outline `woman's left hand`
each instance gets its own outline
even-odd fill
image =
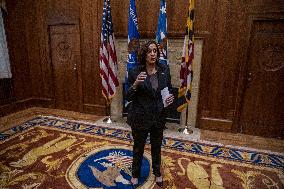
[[[174,95],[171,94],[171,95],[167,97],[165,101],[167,104],[168,105],[172,104],[174,100]]]

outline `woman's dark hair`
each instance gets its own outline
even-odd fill
[[[148,49],[151,44],[155,44],[157,48],[157,60],[156,64],[158,65],[160,56],[160,53],[158,45],[155,41],[151,40],[149,41],[143,45],[141,47],[139,53],[139,57],[138,55],[140,65],[145,65],[146,63],[146,59],[148,51]]]

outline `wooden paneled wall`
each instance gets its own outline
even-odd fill
[[[24,22],[26,21],[25,16],[25,5],[24,1],[15,1],[7,4],[7,9],[9,9],[9,14],[7,14],[6,31],[7,38],[10,57],[11,64],[11,68],[12,74],[16,77],[13,77],[14,89],[14,93],[17,100],[23,100],[31,97],[32,93],[30,82],[31,80],[30,78],[29,63],[27,51],[27,43],[26,34]]]
[[[30,104],[95,113],[101,115],[105,114],[105,102],[101,94],[98,57],[99,49],[103,0],[40,0],[36,1],[30,0],[8,0],[7,5],[8,14],[7,23],[7,32],[13,77],[14,92],[16,96],[16,102],[30,101]],[[196,5],[196,11],[195,32],[196,36],[204,38],[204,43],[201,70],[201,76],[197,122],[198,128],[246,133],[241,116],[244,106],[248,74],[247,70],[250,65],[250,56],[252,39],[257,33],[262,31],[273,32],[275,26],[282,35],[275,37],[281,41],[283,32],[284,6],[283,0],[263,0],[241,1],[235,0],[231,1],[225,0],[197,0]],[[142,38],[154,38],[157,27],[159,4],[159,0],[136,1],[139,29]],[[168,33],[170,38],[183,38],[185,29],[187,16],[188,0],[167,0]],[[114,28],[116,37],[127,38],[128,10],[129,0],[112,0],[111,4]],[[0,107],[1,111],[11,112],[20,108],[6,104],[5,108]],[[262,28],[255,29],[257,22],[266,23],[272,20]],[[74,73],[77,81],[71,83],[67,78]],[[67,93],[77,88],[73,96],[60,94]],[[58,70],[58,66],[67,62],[71,63]],[[65,92],[58,92],[61,86],[66,86]],[[71,104],[61,103],[70,100]],[[275,25],[273,21],[279,23],[279,27]],[[279,87],[274,90],[279,91],[283,89]],[[276,73],[282,75],[282,70]],[[59,50],[53,49],[58,46]],[[73,108],[72,104],[77,104]],[[72,56],[67,54],[71,52]]]
[[[155,38],[155,34],[157,29],[158,18],[160,6],[160,1],[147,0],[139,1],[136,0],[136,7],[138,19],[138,23],[139,31],[142,37],[147,38]],[[187,17],[188,5],[188,0],[179,0],[178,2],[174,0],[167,0],[167,14],[168,32],[168,36],[173,38],[180,37],[184,37],[185,30]],[[128,12],[129,0],[125,0],[119,1],[120,0],[111,1],[114,28],[116,36],[123,37],[127,37],[128,23]]]
[[[197,125],[201,128],[206,129],[218,130],[266,136],[283,137],[284,129],[284,123],[283,114],[271,108],[269,113],[264,106],[255,107],[250,107],[250,112],[252,116],[247,119],[254,123],[249,124],[246,126],[242,124],[241,115],[244,110],[246,100],[259,104],[272,104],[277,105],[277,101],[264,99],[256,101],[253,98],[263,98],[258,94],[253,94],[250,99],[246,99],[247,97],[248,87],[252,87],[255,83],[250,81],[247,71],[251,66],[248,59],[253,47],[250,45],[253,35],[252,31],[257,21],[264,22],[271,21],[271,24],[277,28],[277,33],[281,33],[278,39],[279,47],[274,56],[281,59],[284,49],[282,49],[284,41],[282,36],[284,33],[283,27],[284,21],[284,2],[280,0],[274,1],[269,0],[261,1],[257,0],[251,1],[224,1],[226,0],[214,1],[202,0],[197,2],[196,27],[196,35],[204,38],[204,46],[202,60],[200,88]],[[283,89],[283,85],[277,85],[277,84],[283,76],[283,69],[281,71],[274,74],[278,74],[278,79],[267,81],[258,87],[272,86],[276,85],[274,91],[279,100],[283,99],[280,94]],[[267,33],[267,40],[273,46],[278,44],[273,44],[270,40],[271,33],[274,33],[272,27],[267,25],[267,28],[263,27],[261,32]],[[262,123],[266,116],[271,120],[269,122],[274,124],[277,119],[279,124],[272,126],[276,128],[273,132],[270,125]],[[269,90],[264,94],[269,97],[273,96]],[[278,107],[283,113],[284,109],[283,104]],[[266,90],[252,91],[252,93],[263,92]],[[251,127],[248,133],[245,127]],[[276,24],[281,22],[281,28]],[[278,118],[282,116],[282,121]],[[260,53],[254,56],[260,56]]]
[[[16,99],[12,106],[5,106],[0,109],[9,113],[10,111],[26,108],[27,104],[71,110],[83,112],[95,113],[101,115],[105,115],[105,102],[103,97],[101,96],[98,57],[100,37],[100,26],[98,26],[98,6],[102,6],[101,1],[94,1],[64,0],[60,1],[52,0],[47,1],[43,0],[36,1],[30,0],[12,0],[7,2],[7,9],[9,13],[7,20],[8,24],[7,28],[8,42],[10,53]],[[77,81],[69,80],[71,73]],[[62,71],[57,69],[59,64],[62,64]],[[69,32],[68,28],[76,27],[76,31],[71,29]],[[62,33],[52,30],[55,28],[63,32]],[[22,105],[21,101],[30,101]],[[76,82],[76,90],[74,90],[74,82]],[[79,40],[72,38],[77,35]],[[72,55],[68,57],[69,49]],[[62,57],[68,58],[63,61]],[[79,53],[73,55],[75,51]],[[75,65],[70,65],[75,62]],[[68,101],[70,103],[63,103]],[[56,44],[53,44],[54,40]]]

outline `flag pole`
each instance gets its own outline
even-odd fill
[[[107,116],[109,116],[102,121],[108,124],[110,124],[114,122],[113,120],[112,122],[111,115],[111,102],[112,102],[109,96],[106,98],[107,108]],[[110,89],[110,85],[108,85],[108,92]],[[110,78],[110,75],[108,71],[108,78]],[[108,55],[108,60],[109,58],[109,53]]]
[[[103,73],[101,76],[103,83],[102,81],[103,87],[103,96],[105,97],[106,101],[106,111],[108,117],[103,120],[103,122],[110,123],[116,122],[111,120],[111,105],[112,99],[116,91],[116,87],[119,85],[117,72],[118,70],[117,62],[117,58],[115,48],[113,31],[112,18],[111,13],[110,0],[104,0],[104,4],[102,22],[101,44],[100,53],[100,68]],[[107,76],[106,77],[106,78],[102,76],[103,75]]]
[[[104,119],[103,120],[104,123],[110,124],[114,122],[116,122],[112,120],[111,117],[111,104],[109,100],[107,98],[106,102],[107,100],[107,115],[108,117]]]
[[[188,62],[189,55],[188,48],[189,40],[192,40],[192,46],[194,43],[193,27],[194,19],[194,12],[193,14],[194,6],[194,0],[189,0],[189,7],[187,23],[187,33],[188,37],[187,41],[186,46],[185,62]],[[186,120],[185,127],[183,128],[178,129],[179,132],[183,133],[188,135],[193,133],[193,130],[189,128],[188,127],[188,105],[187,103],[186,110]],[[192,77],[189,86],[190,93],[192,90]],[[192,35],[192,38],[190,38],[190,35]],[[192,61],[191,64],[193,64],[193,60],[190,61]],[[192,29],[192,33],[190,33],[191,31]],[[190,47],[193,48],[193,46]],[[194,53],[194,52],[195,51],[191,52]],[[186,93],[185,95],[187,95]],[[188,83],[187,84],[188,86]],[[188,88],[187,89],[188,91]]]
[[[188,105],[186,108],[186,114],[185,127],[184,128],[180,128],[177,130],[181,133],[185,134],[189,135],[187,134],[192,134],[193,132],[193,130],[188,128],[188,123],[187,125],[188,119]]]
[[[102,121],[108,124],[114,123],[113,122],[111,118],[111,100],[109,96],[110,86],[109,84],[108,86],[108,95],[106,99],[107,107],[107,116],[109,116]],[[108,80],[109,82],[110,75],[109,70],[108,73]],[[109,58],[109,52],[108,54],[108,60]],[[109,48],[109,47],[110,46],[106,47]],[[108,33],[107,35],[109,35]]]

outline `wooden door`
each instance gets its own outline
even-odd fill
[[[284,24],[283,20],[260,20],[258,21],[254,21],[251,34],[250,46],[249,50],[245,83],[245,89],[242,102],[240,121],[241,133],[270,137],[284,138]]]
[[[78,77],[81,60],[80,49],[80,31],[78,25],[56,25],[54,26],[49,26],[51,59],[53,67],[54,86],[55,92],[54,92],[56,108],[63,109],[67,110],[80,111],[81,100],[80,99],[80,93],[81,89]]]

